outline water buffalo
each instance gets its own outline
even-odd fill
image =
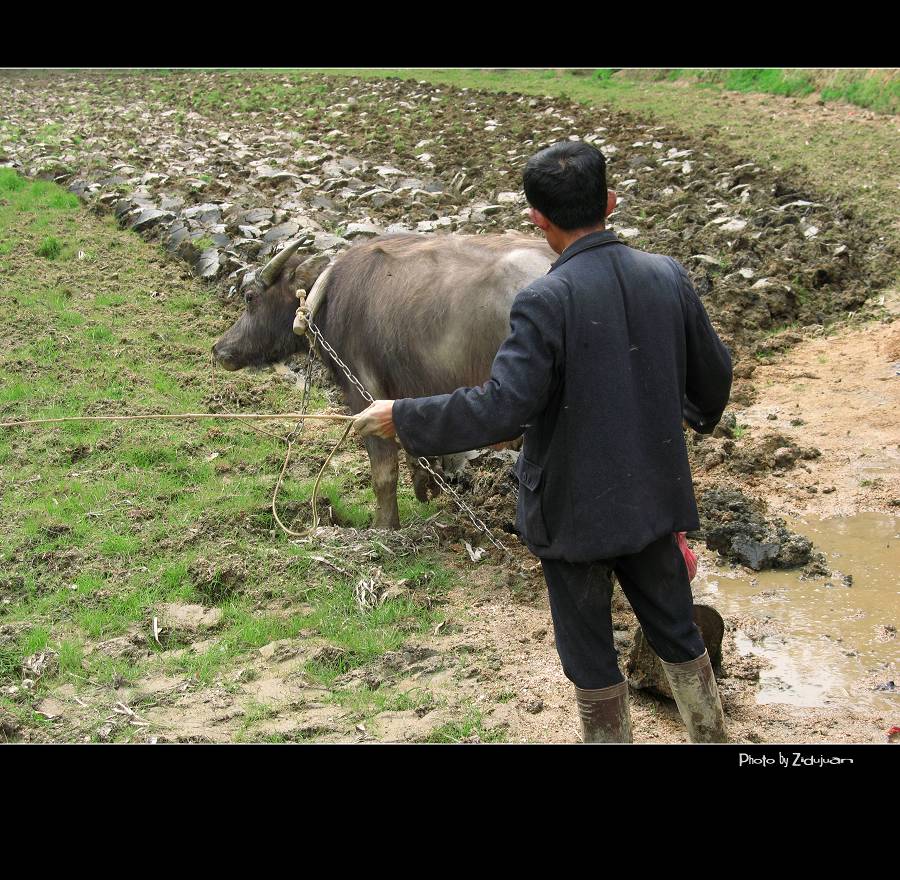
[[[509,312],[516,293],[547,271],[556,256],[544,241],[513,232],[500,235],[383,235],[354,246],[342,253],[326,271],[324,257],[302,258],[295,253],[297,243],[277,254],[246,289],[244,314],[213,346],[214,357],[228,370],[276,361],[306,349],[306,340],[292,332],[299,288],[310,291],[308,303],[324,336],[376,400],[447,393],[461,386],[477,386],[487,381],[495,354],[509,331]],[[396,443],[372,437],[366,439],[376,500],[375,527],[399,527],[397,500],[398,459]],[[352,413],[360,412],[367,402],[323,353]],[[418,499],[427,500],[431,486],[427,472],[413,466],[413,482]]]

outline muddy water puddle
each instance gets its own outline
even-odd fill
[[[818,519],[811,517],[789,521],[789,527],[812,540],[825,555],[835,574],[830,578],[802,579],[801,571],[768,571],[756,573],[711,562],[706,552],[694,587],[695,601],[712,603],[723,615],[740,618],[735,641],[741,654],[755,654],[771,664],[760,673],[758,703],[784,703],[802,706],[849,707],[879,711],[900,711],[900,690],[877,690],[892,681],[898,685],[900,646],[896,632],[900,608],[900,518],[876,513],[867,513],[845,518]]]

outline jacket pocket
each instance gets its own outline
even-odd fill
[[[520,454],[517,464],[520,487],[516,521],[517,530],[527,542],[535,546],[547,546],[551,543],[542,509],[543,468],[527,460]]]

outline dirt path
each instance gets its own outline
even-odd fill
[[[900,504],[900,436],[897,417],[900,410],[900,325],[896,322],[881,323],[804,341],[777,363],[759,365],[754,376],[760,399],[741,413],[741,418],[751,429],[772,428],[801,435],[804,442],[813,444],[823,453],[798,477],[789,473],[775,474],[765,489],[771,511],[786,515],[848,516],[868,509],[896,513]]]

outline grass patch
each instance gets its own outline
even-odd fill
[[[728,90],[744,92],[757,92],[789,96],[802,96],[812,93],[815,89],[809,78],[802,74],[789,73],[781,69],[766,69],[740,68],[725,72],[723,86]]]
[[[833,83],[823,87],[820,94],[821,98],[826,101],[840,100],[884,114],[897,114],[900,110],[900,80],[896,79],[885,81],[874,78],[858,79],[849,77],[845,71],[839,71]]]
[[[17,174],[13,169],[7,168],[0,168],[0,191],[6,194],[20,192],[28,188],[28,181],[23,177]]]
[[[77,422],[54,428],[4,435],[0,444],[0,481],[3,485],[0,560],[10,602],[0,606],[0,624],[27,625],[0,646],[0,679],[18,682],[23,658],[49,646],[59,651],[60,673],[82,675],[100,687],[132,682],[141,674],[138,665],[84,647],[145,628],[153,610],[162,602],[200,602],[189,568],[196,557],[218,560],[223,553],[240,556],[248,570],[237,591],[270,590],[286,595],[303,589],[309,564],[286,565],[301,552],[272,531],[267,506],[283,447],[276,439],[237,426],[214,423],[98,424]],[[0,314],[14,330],[0,346],[0,407],[7,418],[50,417],[95,412],[208,410],[211,396],[253,400],[252,408],[289,409],[291,392],[266,374],[211,373],[205,353],[221,330],[222,319],[209,310],[208,292],[200,282],[171,278],[159,264],[157,247],[77,209],[77,199],[49,182],[24,180],[9,169],[0,169],[0,233],[5,240],[28,242],[26,259],[5,266],[4,287],[16,295],[0,297]],[[225,620],[214,648],[201,654],[188,653],[166,665],[204,682],[215,680],[237,657],[278,638],[291,638],[327,612],[282,619],[225,590],[216,593],[214,581],[203,600],[222,605]],[[41,241],[52,238],[70,248],[90,249],[91,260],[44,259],[34,254]],[[370,630],[398,628],[410,616],[406,608],[391,616],[369,622]],[[390,636],[361,649],[364,657],[403,636]],[[149,293],[162,288],[170,293],[164,304]],[[326,595],[328,580],[319,579],[316,588]]]
[[[21,649],[14,645],[6,644],[0,645],[0,681],[12,681],[19,677],[23,655]]]
[[[60,643],[59,656],[59,669],[61,676],[69,672],[79,674],[82,672],[83,652],[81,644],[67,640]]]
[[[802,97],[818,92],[822,101],[842,101],[887,114],[896,114],[900,108],[900,79],[894,70],[739,68],[735,69],[677,69],[670,71],[667,77],[670,81],[685,80],[700,86],[713,86],[731,91],[779,95],[789,97]]]
[[[106,657],[99,657],[88,662],[87,676],[97,684],[106,685],[116,689],[125,686],[134,684],[141,677],[141,669],[136,665],[126,660]]]
[[[57,238],[53,236],[48,236],[42,240],[36,251],[37,255],[49,259],[55,259],[63,252],[63,243]]]
[[[352,691],[337,690],[331,695],[330,702],[336,703],[358,718],[364,720],[386,711],[400,712],[412,710],[421,707],[435,708],[436,702],[434,695],[427,691],[399,692],[384,688],[373,690],[366,686]]]
[[[9,205],[15,212],[40,212],[75,211],[80,207],[77,196],[48,181],[27,181],[10,168],[0,168],[0,193],[4,194]],[[53,218],[45,218],[49,222]]]
[[[30,630],[25,637],[21,649],[24,656],[30,655],[42,650],[47,647],[50,639],[50,633],[46,628],[39,626]]]
[[[256,701],[251,701],[243,707],[245,713],[242,720],[242,727],[246,730],[255,723],[275,717],[278,713],[270,707]]]
[[[506,732],[502,730],[487,729],[484,724],[484,717],[482,711],[470,706],[463,718],[456,721],[447,723],[435,729],[425,741],[429,743],[442,744],[458,743],[476,736],[483,743],[498,743],[506,741]]]
[[[367,528],[372,521],[373,513],[369,504],[363,502],[355,503],[347,499],[346,481],[333,480],[323,480],[319,487],[319,497],[326,499],[333,512],[334,518],[338,524],[350,526],[356,528]],[[302,484],[299,491],[301,500],[308,502],[311,498],[315,480]],[[374,493],[370,494],[374,502]]]

